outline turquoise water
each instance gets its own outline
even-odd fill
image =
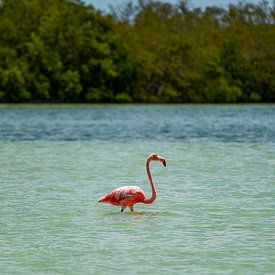
[[[275,105],[218,105],[188,106],[182,105],[158,105],[34,106],[1,105],[0,113],[0,274],[201,274],[263,274],[274,273],[275,267],[275,199]],[[127,211],[121,214],[119,207],[95,203],[99,197],[117,187],[125,185],[139,185],[149,197],[150,189],[145,170],[145,160],[152,151],[167,157],[167,168],[158,163],[153,163],[151,169],[157,192],[157,199],[153,205],[136,204],[134,214]]]

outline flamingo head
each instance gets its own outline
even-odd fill
[[[166,168],[166,161],[164,157],[160,156],[155,153],[152,153],[149,157],[150,160],[155,161],[160,161]]]

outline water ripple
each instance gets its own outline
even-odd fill
[[[275,105],[224,105],[220,106],[210,105],[197,106],[183,105],[70,105],[58,105],[54,107],[45,105],[32,105],[28,106],[0,105],[0,140],[14,141],[25,140],[73,141],[94,140],[152,140],[194,140],[198,139],[227,142],[243,142],[247,141],[254,142],[275,142]]]

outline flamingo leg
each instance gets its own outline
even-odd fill
[[[121,212],[123,212],[126,207],[127,206],[121,205]]]
[[[130,209],[133,213],[134,209],[133,211],[133,205],[128,207],[130,208]]]

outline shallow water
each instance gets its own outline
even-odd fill
[[[1,105],[0,113],[0,274],[118,274],[122,272],[126,274],[227,274],[231,273],[254,274],[272,273],[275,269],[274,237],[275,219],[275,105],[218,105],[187,106],[183,105],[157,105],[35,106],[11,106]],[[125,185],[139,185],[150,197],[150,189],[145,171],[145,159],[152,151],[167,157],[167,168],[153,162],[151,169],[157,190],[157,199],[153,205],[136,204],[134,214],[128,211],[121,213],[118,207],[96,203],[97,198],[117,187]]]

